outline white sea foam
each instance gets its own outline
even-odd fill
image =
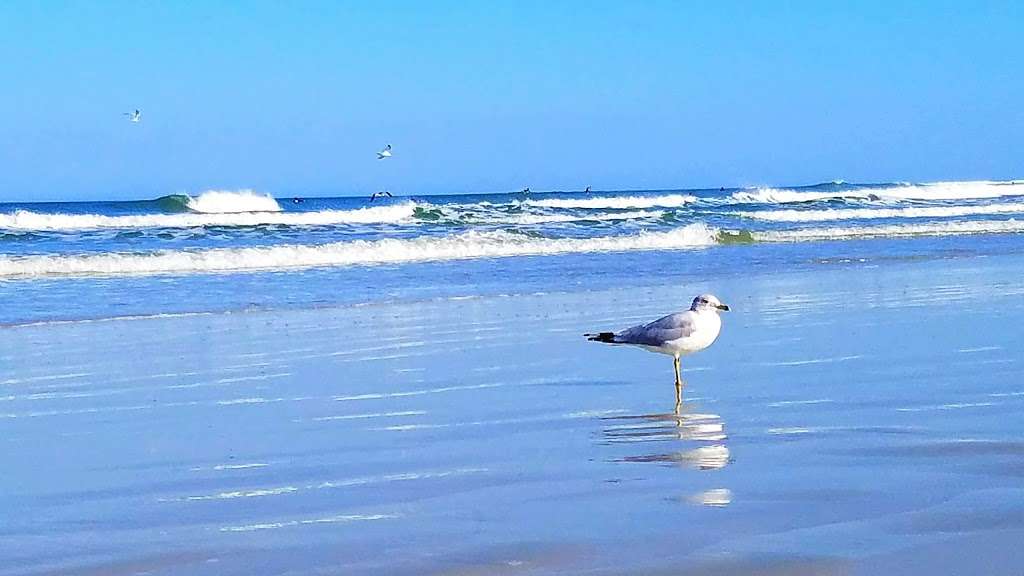
[[[968,181],[964,182],[941,182],[921,184],[909,184],[867,189],[827,191],[818,191],[764,188],[735,192],[729,198],[735,203],[787,203],[842,198],[855,198],[866,199],[877,198],[885,200],[946,200],[992,198],[1024,195],[1024,182],[1016,181],[1001,182],[995,181]]]
[[[293,486],[280,487],[264,489],[242,490],[226,492],[222,492],[210,495],[190,496],[185,498],[190,501],[213,500],[259,497],[279,495],[293,493],[300,489]]]
[[[636,210],[638,211],[580,214],[523,214],[508,218],[506,223],[526,225],[534,224],[563,223],[585,221],[611,221],[645,219],[658,219],[665,215],[665,211]]]
[[[398,515],[390,514],[346,514],[317,518],[305,519],[232,526],[220,527],[220,532],[248,532],[262,530],[275,529],[299,526],[322,524],[344,523],[360,521],[369,521],[400,518]]]
[[[91,318],[67,320],[43,320],[30,322],[10,324],[6,325],[0,324],[5,328],[27,328],[39,326],[113,322],[124,321],[133,321],[172,318],[178,318],[198,316],[211,316],[216,313],[211,312],[188,312],[184,313],[165,313],[142,315],[117,316],[101,318]]]
[[[211,190],[189,199],[186,205],[188,209],[196,212],[210,214],[253,212],[276,212],[281,211],[281,207],[272,196],[246,189],[234,191],[224,190]]]
[[[313,226],[353,223],[395,223],[412,218],[417,205],[413,201],[399,204],[369,207],[350,210],[330,210],[310,212],[244,212],[153,214],[114,216],[94,214],[48,214],[21,210],[7,214],[0,214],[0,229],[34,231],[84,230],[90,229],[181,228],[208,226],[247,226],[270,225]]]
[[[779,222],[809,222],[856,219],[909,218],[937,218],[981,215],[1024,213],[1024,202],[972,206],[948,206],[889,208],[875,208],[820,210],[774,210],[758,212],[738,212],[737,215],[754,219]]]
[[[916,224],[897,224],[889,225],[821,228],[779,231],[767,231],[752,233],[753,238],[760,241],[779,242],[789,242],[889,237],[932,236],[1009,233],[1024,233],[1024,221],[1012,220],[1002,221],[969,221],[935,222]]]
[[[716,230],[702,224],[693,224],[664,232],[642,232],[634,235],[585,238],[543,239],[501,231],[471,231],[451,236],[340,242],[321,245],[287,245],[264,247],[161,251],[149,253],[115,253],[60,255],[0,256],[0,277],[27,277],[53,275],[111,275],[259,270],[329,266],[363,265],[574,253],[681,249],[703,247],[716,243]]]
[[[410,416],[415,416],[426,415],[427,411],[417,410],[410,410],[408,411],[398,411],[373,413],[351,414],[315,417],[310,420],[315,421],[325,421],[348,420],[395,417]]]
[[[866,191],[849,190],[841,192],[828,192],[806,191],[770,188],[758,188],[758,189],[735,192],[728,198],[735,203],[754,203],[773,204],[803,202],[841,198],[853,198],[868,199],[870,193]]]
[[[967,408],[988,407],[997,406],[999,403],[991,402],[968,402],[964,403],[951,403],[939,405],[912,407],[908,407],[896,408],[896,411],[903,412],[945,411],[946,410],[953,410]]]
[[[652,196],[613,196],[578,198],[558,198],[526,200],[522,203],[531,206],[565,209],[579,208],[590,209],[620,209],[666,207],[678,207],[698,200],[692,195],[674,194]]]
[[[502,231],[470,231],[442,237],[391,238],[376,240],[358,240],[315,245],[294,244],[265,247],[198,249],[78,254],[51,254],[22,256],[0,255],[0,278],[52,276],[189,273],[270,270],[341,266],[390,264],[581,253],[692,249],[710,246],[734,236],[742,242],[743,234],[727,235],[700,222],[662,232],[641,232],[629,235],[582,238],[542,238]],[[749,238],[755,241],[790,242],[898,237],[1009,233],[1024,233],[1024,221],[1012,220],[953,221],[867,226],[835,227],[751,232]]]

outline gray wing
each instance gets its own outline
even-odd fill
[[[695,329],[695,313],[687,311],[669,315],[647,324],[635,326],[617,333],[614,338],[614,343],[619,343],[660,347],[666,342],[676,340],[691,335]]]

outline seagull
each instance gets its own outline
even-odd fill
[[[531,191],[529,187],[527,187],[520,191],[520,193],[526,195],[526,194],[530,194]]]
[[[141,118],[141,114],[140,110],[136,109],[132,112],[127,112],[123,113],[123,115],[129,116],[129,120],[134,123],[140,122]]]
[[[389,143],[384,149],[377,153],[377,159],[381,160],[392,157],[391,151],[392,147]]]
[[[376,192],[371,195],[370,202],[374,201],[377,197],[383,197],[385,196],[389,198],[393,197],[391,193],[389,191],[385,190],[385,191]]]
[[[729,307],[712,294],[703,294],[695,297],[689,310],[672,314],[646,324],[639,325],[617,332],[605,332],[585,334],[588,340],[612,344],[634,345],[649,351],[670,355],[674,360],[676,397],[677,405],[681,403],[681,396],[683,383],[680,376],[680,357],[706,349],[714,343],[720,332],[722,323],[719,313],[723,311],[729,311]]]

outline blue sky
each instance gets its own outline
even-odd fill
[[[72,3],[12,1],[0,4],[0,200],[145,198],[217,188],[252,188],[281,196],[364,194],[384,188],[408,194],[506,190],[669,188],[810,183],[841,178],[852,181],[1003,179],[1024,177],[1020,135],[1023,130],[1020,30],[1024,29],[1024,11],[1019,3],[770,2],[715,3],[657,2],[178,2]],[[395,158],[378,163],[374,152],[388,142],[394,145]],[[133,126],[120,113],[138,107],[144,122]]]

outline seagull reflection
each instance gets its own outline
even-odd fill
[[[729,505],[732,500],[732,492],[728,489],[720,488],[718,489],[713,489],[698,493],[685,499],[690,503],[713,507],[724,507]]]
[[[607,441],[613,443],[676,440],[707,441],[721,441],[727,438],[721,417],[715,414],[697,413],[683,413],[678,406],[674,413],[613,416],[602,418],[611,424],[604,429],[604,436]]]
[[[724,423],[719,415],[685,410],[689,404],[679,404],[673,413],[610,416],[601,419],[608,424],[603,431],[604,440],[609,444],[632,443],[665,442],[673,443],[682,442],[689,444],[686,448],[646,454],[624,456],[614,460],[620,462],[650,462],[675,465],[698,470],[714,470],[724,468],[732,461],[730,451],[724,442],[727,438]]]
[[[729,449],[724,445],[718,445],[703,446],[690,450],[660,454],[654,454],[635,456],[626,456],[619,460],[625,462],[655,462],[679,464],[683,466],[700,470],[713,470],[723,468],[731,462]]]

